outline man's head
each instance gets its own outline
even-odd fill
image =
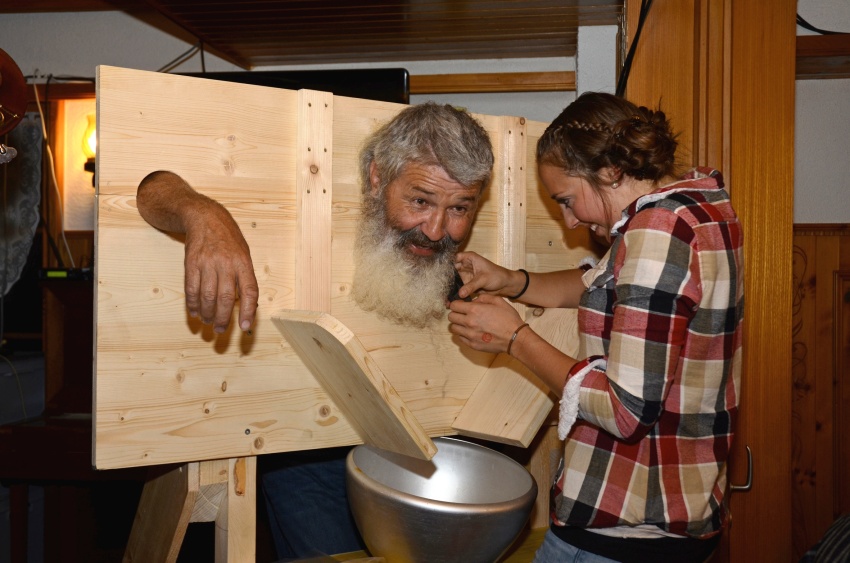
[[[483,189],[489,182],[494,160],[490,140],[482,126],[465,111],[431,102],[406,108],[369,138],[361,153],[360,169],[363,192],[363,212],[355,249],[355,276],[352,295],[360,306],[401,324],[422,327],[444,314],[444,301],[454,278],[453,258],[458,248],[469,234]]]

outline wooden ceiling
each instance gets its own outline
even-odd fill
[[[202,41],[207,50],[245,69],[281,65],[420,60],[519,58],[575,56],[578,25],[620,25],[625,0],[241,0],[3,0],[0,4],[0,13],[55,12],[73,12],[97,10],[121,10],[193,43]]]

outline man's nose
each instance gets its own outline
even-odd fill
[[[423,222],[421,226],[421,231],[432,241],[436,242],[444,238],[446,234],[446,214],[442,211],[433,211]]]

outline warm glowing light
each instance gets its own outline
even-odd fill
[[[96,129],[96,118],[95,114],[90,114],[87,116],[88,124],[83,137],[83,151],[87,159],[94,159],[96,155],[96,146],[97,142]]]

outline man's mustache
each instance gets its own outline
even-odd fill
[[[448,234],[437,241],[433,241],[422,232],[417,226],[413,228],[405,231],[400,231],[396,230],[397,235],[396,247],[403,248],[411,244],[424,248],[432,250],[437,254],[451,253],[454,254],[461,243],[452,239]]]

